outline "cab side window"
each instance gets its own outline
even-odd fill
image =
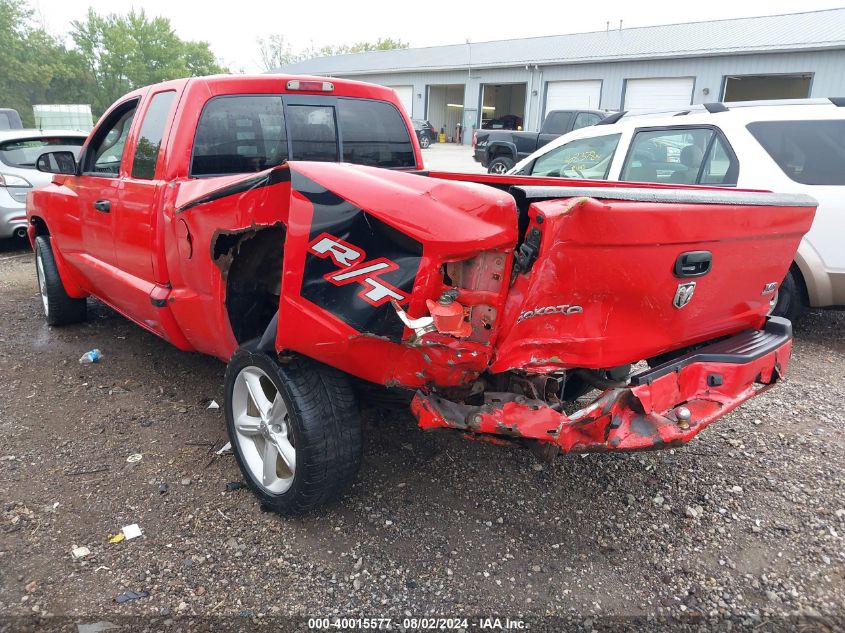
[[[531,170],[531,176],[537,176],[594,179],[606,179],[617,146],[621,135],[617,134],[608,135],[574,140],[550,151],[537,159]]]
[[[136,110],[138,102],[134,100],[121,105],[113,112],[98,131],[87,148],[83,169],[85,174],[115,177],[119,175],[123,158],[123,152]]]
[[[135,151],[132,169],[132,177],[142,179],[154,179],[160,147],[169,115],[175,96],[175,91],[166,91],[154,95],[144,116]]]
[[[643,130],[635,133],[619,180],[639,182],[718,185],[727,186],[737,184],[738,164],[727,144],[713,128],[673,128],[658,130]]]

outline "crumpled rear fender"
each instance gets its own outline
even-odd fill
[[[276,350],[298,352],[362,378],[388,386],[467,385],[488,367],[493,350],[489,340],[462,339],[432,331],[421,338],[403,325],[393,304],[401,305],[411,319],[429,315],[426,300],[436,300],[445,287],[444,274],[446,264],[472,258],[483,252],[501,253],[501,270],[508,270],[517,229],[517,216],[512,196],[492,188],[464,183],[452,183],[405,173],[347,165],[293,162],[289,165],[292,183],[286,241]],[[502,274],[495,292],[474,299],[493,302],[499,310],[507,292],[507,281]]]

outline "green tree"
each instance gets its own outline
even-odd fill
[[[259,37],[258,41],[260,62],[265,71],[270,71],[280,67],[313,58],[380,50],[404,49],[409,47],[408,43],[401,40],[389,38],[380,38],[374,42],[363,41],[350,44],[328,45],[316,48],[312,45],[306,49],[297,53],[293,51],[291,46],[282,35],[272,35],[265,39]]]
[[[162,17],[149,18],[143,10],[122,15],[113,14],[102,16],[90,8],[85,19],[72,22],[71,38],[85,61],[98,89],[91,99],[95,111],[101,112],[120,96],[136,88],[170,79],[219,73],[223,71],[206,42],[181,40],[172,29],[169,19]]]
[[[262,67],[266,71],[270,71],[280,67],[300,61],[300,55],[293,52],[291,46],[285,39],[283,35],[271,35],[266,38],[258,38],[259,61]]]
[[[28,5],[20,0],[0,0],[0,48],[2,52],[2,64],[0,72],[0,107],[12,107],[19,112],[26,126],[34,125],[32,105],[36,103],[67,102],[78,102],[92,87],[87,81],[85,65],[78,53],[69,50],[57,39],[35,25]]]
[[[63,40],[48,33],[34,22],[32,11],[25,0],[0,0],[0,107],[12,107],[19,111],[26,126],[34,125],[32,105],[42,103],[91,103],[93,112],[98,115],[121,95],[138,87],[165,80],[224,72],[206,42],[186,41],[179,38],[173,30],[168,19],[161,17],[149,18],[144,11],[102,16],[89,9],[86,19],[73,22],[71,31],[72,47],[67,46]]]

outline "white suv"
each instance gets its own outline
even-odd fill
[[[820,203],[812,228],[801,242],[794,262],[773,301],[773,313],[795,319],[805,307],[845,306],[845,98],[700,105],[683,111],[629,115],[619,113],[592,127],[580,129],[556,139],[516,165],[509,173],[543,176],[740,187],[811,195]]]
[[[52,181],[53,175],[36,170],[36,160],[44,152],[66,150],[77,155],[88,135],[83,132],[62,130],[13,129],[0,131],[0,239],[15,236],[22,238],[26,236],[27,224],[25,205],[27,194],[34,188],[47,185]]]

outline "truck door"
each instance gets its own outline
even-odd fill
[[[133,133],[127,150],[130,155],[114,219],[113,232],[117,264],[128,286],[121,298],[124,309],[136,319],[141,319],[148,328],[160,333],[160,307],[152,302],[166,294],[167,278],[157,279],[155,260],[159,247],[156,238],[162,210],[163,183],[161,179],[160,150],[171,121],[171,113],[177,101],[175,90],[163,90],[146,99],[140,109],[136,126],[137,134]],[[159,273],[166,278],[166,270]]]
[[[82,228],[82,252],[77,263],[81,273],[88,278],[96,294],[109,300],[119,295],[122,285],[118,269],[113,237],[114,220],[119,205],[126,163],[125,146],[138,103],[138,99],[132,99],[116,106],[95,132],[82,157],[82,175],[67,179],[66,185],[77,193]]]

